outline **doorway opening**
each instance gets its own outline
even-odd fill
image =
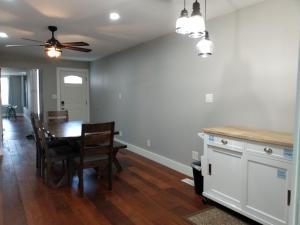
[[[1,118],[0,127],[1,134],[4,140],[7,139],[19,139],[26,138],[26,136],[31,134],[30,115],[31,112],[37,113],[38,115],[42,115],[41,86],[41,73],[39,69],[27,69],[6,67],[2,67],[0,71],[1,71],[1,107],[0,114]]]

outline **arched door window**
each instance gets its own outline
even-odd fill
[[[82,84],[83,82],[82,77],[74,75],[67,75],[69,76],[65,76],[64,79],[64,83],[67,84]]]

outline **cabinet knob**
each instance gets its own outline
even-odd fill
[[[267,147],[265,147],[264,150],[266,153],[271,154],[272,154],[273,150],[271,148]]]
[[[228,141],[223,139],[221,141],[224,145],[228,144]]]

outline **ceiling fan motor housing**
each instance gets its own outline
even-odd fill
[[[55,26],[48,26],[48,29],[52,32],[52,36],[47,42],[48,45],[50,45],[46,47],[56,47],[61,48],[62,46],[60,42],[54,37],[54,32],[57,31],[57,27]]]
[[[48,26],[48,29],[52,32],[53,32],[57,31],[57,27],[55,26]]]

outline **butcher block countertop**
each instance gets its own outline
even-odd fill
[[[255,141],[260,142],[277,145],[293,148],[293,137],[291,133],[286,133],[269,131],[263,130],[249,129],[245,128],[233,127],[227,126],[229,127],[204,128],[203,131],[205,133],[219,135],[236,138],[243,139],[251,141]]]

